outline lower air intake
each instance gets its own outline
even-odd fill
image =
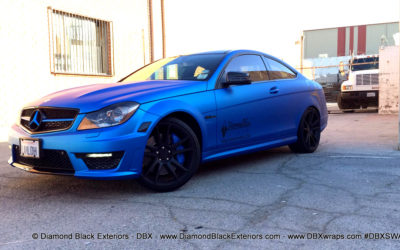
[[[24,157],[20,156],[20,147],[17,145],[13,145],[13,150],[14,162],[31,167],[35,170],[40,171],[47,172],[60,173],[73,174],[75,171],[66,152],[62,150],[50,150],[44,149],[41,151],[41,155],[39,159],[32,158],[28,157]]]

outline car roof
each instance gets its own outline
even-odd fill
[[[233,50],[214,50],[216,51],[210,51],[196,53],[190,54],[187,55],[193,55],[208,54],[227,54]]]
[[[252,54],[265,55],[273,58],[279,60],[277,61],[281,61],[281,60],[270,55],[269,54],[258,51],[252,50],[238,49],[240,50],[220,50],[201,52],[197,53],[187,54],[188,55],[197,55],[214,54],[245,54],[247,53]]]
[[[296,72],[297,73],[298,73],[297,70],[290,65],[288,64],[284,61],[280,59],[269,54],[258,51],[252,50],[241,49],[237,50],[220,50],[197,53],[189,54],[188,55],[214,54],[218,54],[233,55],[231,56],[238,54],[252,54],[263,55],[275,60],[290,68],[291,70]]]
[[[238,50],[222,50],[208,51],[195,53],[189,54],[187,55],[191,55],[208,54],[228,54],[233,53],[231,54],[242,53],[249,53],[262,54],[266,54],[261,52],[253,50],[247,50],[242,49]]]
[[[277,61],[281,61],[281,60],[270,55],[259,51],[251,50],[239,49],[241,50],[221,50],[209,51],[194,53],[185,54],[186,56],[191,55],[198,55],[217,54],[244,54],[248,53],[253,54],[265,55],[273,58],[279,60]],[[178,55],[181,56],[185,56],[183,55]]]
[[[186,54],[186,56],[193,55],[198,55],[217,54],[233,55],[240,54],[252,54],[263,55],[275,60],[283,64],[288,67],[292,70],[298,73],[294,68],[282,60],[269,54],[258,51],[252,50],[240,49],[238,50],[219,50],[202,52],[189,54]],[[182,56],[184,55],[179,55]]]

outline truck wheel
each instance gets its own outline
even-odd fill
[[[355,111],[351,109],[356,109],[356,107],[357,107],[355,103],[346,101],[340,96],[342,95],[338,95],[337,99],[337,103],[340,110],[342,110],[344,112],[353,112]]]
[[[343,100],[340,94],[337,96],[337,102],[339,109],[344,110],[342,109],[347,109],[349,108],[347,103]]]

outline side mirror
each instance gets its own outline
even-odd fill
[[[224,87],[227,87],[231,85],[244,85],[251,84],[249,73],[239,72],[228,72],[226,76],[226,82],[224,82]]]

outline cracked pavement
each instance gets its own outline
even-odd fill
[[[250,154],[205,164],[187,184],[177,191],[168,193],[155,193],[143,188],[134,181],[105,181],[85,180],[68,177],[31,174],[8,166],[9,149],[6,143],[0,143],[0,249],[33,249],[76,248],[99,249],[109,248],[170,249],[391,249],[400,248],[400,240],[379,239],[337,240],[288,239],[287,234],[323,233],[328,234],[361,234],[363,238],[365,233],[400,233],[400,152],[396,150],[398,116],[359,112],[350,114],[330,114],[328,128],[323,132],[319,149],[314,154],[294,154],[286,147]],[[160,239],[160,234],[188,234],[229,233],[242,234],[279,234],[281,239],[213,240],[172,240]],[[36,240],[31,237],[33,233],[65,234],[74,233],[92,233],[129,234],[130,240]],[[153,239],[136,239],[136,233],[152,233]]]

